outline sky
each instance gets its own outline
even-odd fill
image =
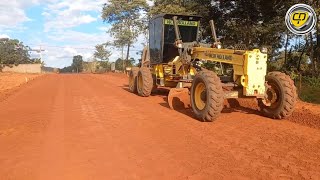
[[[0,0],[0,38],[6,38],[17,39],[33,49],[39,49],[40,47],[46,51],[41,53],[46,66],[62,68],[71,64],[73,55],[82,55],[86,61],[92,60],[95,45],[110,41],[112,41],[112,37],[107,32],[110,25],[103,22],[101,18],[101,13],[102,5],[108,0]],[[143,48],[142,43],[146,40],[141,35],[134,44],[129,56],[138,59],[137,52]],[[121,51],[112,47],[112,55],[109,61],[114,61],[121,57]],[[40,54],[36,52],[30,52],[31,58],[39,58]]]

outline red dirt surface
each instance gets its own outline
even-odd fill
[[[277,121],[260,116],[253,102],[232,101],[223,111],[222,115],[214,123],[203,123],[193,119],[191,109],[170,110],[166,102],[166,91],[160,91],[156,94],[148,98],[143,98],[128,92],[126,77],[118,74],[109,74],[105,75],[47,75],[32,81],[0,103],[0,179],[41,179],[157,179],[269,179],[320,179],[320,131],[316,128],[312,128],[316,123],[309,127],[308,118],[316,116],[317,106],[313,109],[299,103],[297,111],[289,120]],[[311,112],[305,111],[304,106]]]
[[[10,73],[0,73],[0,100],[4,100],[8,95],[19,88],[21,86],[40,76],[43,76],[40,74],[28,74]]]

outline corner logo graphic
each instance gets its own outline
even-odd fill
[[[292,33],[299,35],[303,35],[310,32],[315,28],[317,20],[317,17],[315,11],[309,5],[303,4],[296,4],[289,9],[286,15],[285,21],[288,28]]]

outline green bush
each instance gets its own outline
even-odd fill
[[[300,99],[306,102],[313,103],[315,103],[320,104],[320,78],[314,77],[308,77],[304,76],[306,77],[302,77],[302,86],[300,90],[299,91],[299,95]]]
[[[304,77],[302,78],[303,84],[305,84],[313,88],[320,88],[320,78],[316,77]]]

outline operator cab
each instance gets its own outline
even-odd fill
[[[201,16],[191,16],[171,14],[160,14],[151,19],[149,25],[149,36],[150,58],[151,64],[167,63],[172,60],[177,56],[179,56],[178,50],[174,44],[176,39],[173,17],[176,16],[178,21],[178,26],[180,31],[182,43],[194,42],[197,41],[200,22]]]

